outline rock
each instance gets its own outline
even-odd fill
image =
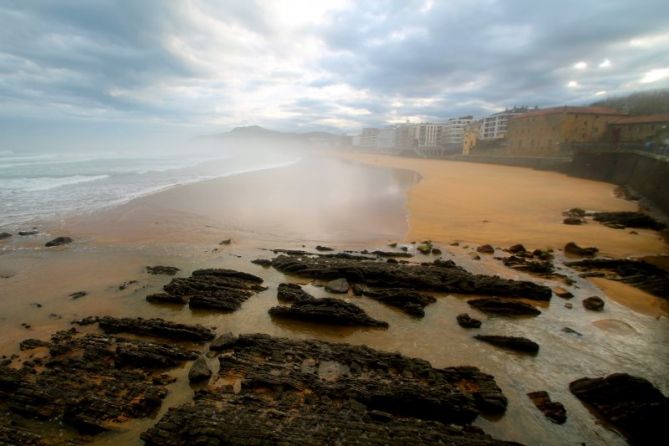
[[[327,251],[333,251],[333,248],[332,248],[325,246],[319,245],[314,248],[318,251],[324,252]]]
[[[437,259],[432,262],[432,265],[439,267],[448,268],[455,268],[458,266],[451,260],[449,260]],[[423,265],[426,266],[428,265]]]
[[[209,346],[209,350],[216,351],[220,351],[225,350],[231,347],[235,342],[237,338],[230,331],[224,334],[217,337]]]
[[[288,283],[283,283],[279,285],[278,290],[277,297],[279,301],[286,302],[295,302],[308,300],[312,300],[315,298],[303,290],[300,285]]]
[[[669,399],[665,396],[647,380],[624,373],[617,373],[601,378],[582,378],[570,383],[569,388],[572,393],[583,402],[594,408],[596,412],[608,422],[618,429],[634,444],[644,445],[659,444],[657,440],[665,437],[666,423],[669,418]]]
[[[72,293],[67,297],[69,297],[73,300],[80,299],[78,298],[85,297],[88,293],[85,291],[79,291]]]
[[[410,315],[418,317],[424,317],[424,308],[430,304],[436,302],[435,298],[431,296],[418,293],[414,291],[399,289],[365,289],[364,296],[369,297],[382,303],[389,306],[395,307]]]
[[[376,250],[371,253],[373,254],[380,257],[387,258],[409,258],[413,257],[413,255],[409,253],[405,252],[392,252]]]
[[[391,244],[390,242],[387,246],[392,248],[396,248],[398,245],[398,243],[396,242],[392,242]]]
[[[265,335],[240,335],[229,355],[220,356],[219,382],[241,382],[241,384],[216,389],[210,388],[197,392],[193,403],[170,409],[158,422],[141,436],[147,446],[174,446],[186,444],[313,444],[439,444],[478,446],[504,445],[469,424],[480,414],[499,414],[504,412],[507,402],[493,378],[472,367],[433,368],[424,360],[408,358],[395,353],[384,353],[362,346],[275,338]]]
[[[181,270],[176,267],[168,266],[164,266],[158,265],[160,266],[147,266],[146,269],[149,274],[158,275],[166,275],[173,276]]]
[[[152,319],[134,318],[116,318],[108,316],[104,316],[85,319],[77,322],[81,325],[86,325],[98,322],[101,331],[102,330],[106,333],[129,333],[138,335],[151,336],[177,340],[196,342],[205,342],[213,339],[215,335],[213,331],[198,324],[194,325],[183,324],[172,322],[157,318]]]
[[[615,273],[617,277],[610,277],[641,289],[656,296],[660,297],[669,298],[669,272],[650,263],[641,260],[621,259],[587,259],[575,262],[567,262],[564,264],[579,271],[587,271],[587,276],[592,277],[603,277],[607,276],[601,271],[609,271]]]
[[[73,239],[69,237],[58,237],[50,241],[45,244],[46,247],[52,247],[59,246],[72,243]]]
[[[340,278],[331,281],[325,284],[325,289],[332,293],[336,293],[343,294],[348,293],[349,285],[348,281],[344,278]]]
[[[264,267],[269,267],[272,265],[272,261],[268,259],[255,259],[250,262]]]
[[[500,300],[496,298],[482,298],[466,301],[469,305],[483,312],[488,313],[510,316],[537,316],[541,314],[540,310],[533,306],[522,302],[515,302]]]
[[[583,300],[582,303],[585,308],[592,311],[602,311],[604,307],[605,303],[604,302],[600,297],[596,296],[592,296]]]
[[[414,290],[424,290],[468,294],[522,297],[538,300],[549,300],[553,294],[550,288],[529,282],[504,279],[494,276],[478,275],[472,274],[459,267],[443,267],[408,264],[391,264],[370,260],[357,260],[304,256],[290,256],[282,255],[273,260],[273,267],[286,274],[323,280],[330,280],[343,277],[352,282],[369,286],[380,286],[386,288],[406,288]]]
[[[193,363],[189,371],[188,376],[189,382],[193,383],[197,383],[208,380],[211,376],[212,372],[207,363],[205,358],[200,356]]]
[[[531,252],[514,248],[515,252],[510,256],[502,259],[503,264],[510,268],[521,271],[536,274],[543,277],[550,278],[554,278],[553,256],[551,252],[539,250],[538,249]]]
[[[365,289],[361,286],[357,284],[353,284],[351,288],[352,288],[352,291],[355,296],[362,296],[364,293]]]
[[[574,308],[572,307],[574,306],[570,303],[565,303],[565,308],[570,309]]]
[[[363,310],[354,304],[331,298],[321,298],[296,301],[290,307],[280,306],[274,307],[269,310],[269,314],[273,317],[298,320],[317,323],[326,324],[348,326],[377,327],[387,328],[388,324],[383,321],[379,321],[372,318]]]
[[[549,394],[545,391],[529,392],[527,395],[538,409],[551,421],[557,424],[563,424],[566,420],[566,410],[562,403],[551,401]]]
[[[432,249],[432,245],[427,243],[422,243],[424,244],[420,244],[416,249],[422,254],[426,255],[430,254]]]
[[[534,354],[538,352],[539,348],[538,344],[524,337],[501,336],[493,335],[475,335],[474,338],[481,341],[503,348],[513,350],[518,352]]]
[[[442,250],[438,248],[432,248],[431,253],[434,255],[440,255],[442,254]]]
[[[4,240],[9,238],[12,237],[12,234],[7,232],[0,232],[0,240]]]
[[[19,347],[21,351],[30,350],[41,347],[49,347],[50,343],[49,342],[36,339],[27,339],[20,342]]]
[[[584,217],[586,216],[586,212],[584,209],[580,208],[570,208],[566,213],[566,215],[574,217]]]
[[[580,246],[573,242],[568,242],[564,248],[564,252],[575,255],[585,257],[589,257],[597,255],[599,250],[595,247],[588,247],[584,248]]]
[[[218,244],[222,246],[225,245],[230,245],[232,240],[230,239],[226,239],[222,241]]]
[[[466,313],[462,313],[457,316],[456,319],[459,325],[464,328],[480,328],[481,324],[480,320],[472,318]]]
[[[646,214],[639,212],[598,212],[593,215],[593,219],[603,224],[617,228],[623,229],[628,227],[645,229],[662,230],[666,228],[666,225],[658,221]]]
[[[515,244],[508,248],[508,252],[516,254],[517,253],[524,253],[526,252],[526,248],[521,244]]]
[[[147,301],[154,303],[168,303],[183,304],[188,303],[190,308],[213,310],[224,312],[232,312],[241,308],[241,304],[256,293],[267,289],[260,285],[263,281],[260,277],[247,273],[226,269],[203,269],[194,271],[190,277],[172,279],[170,283],[163,287],[164,293],[147,296]]]
[[[585,223],[585,220],[581,218],[577,217],[567,217],[563,219],[563,224],[570,225],[581,225]]]
[[[553,292],[559,297],[565,299],[570,299],[574,297],[572,293],[565,289],[560,287],[555,287],[554,289],[553,287]]]
[[[39,234],[39,231],[37,230],[30,230],[26,231],[20,231],[17,233],[21,236],[29,236]]]
[[[582,335],[581,333],[575,330],[568,327],[565,327],[561,330],[565,333],[572,334],[581,337]]]
[[[495,251],[494,247],[488,244],[485,244],[478,247],[476,248],[477,252],[487,254],[493,254]]]

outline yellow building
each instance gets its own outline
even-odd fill
[[[466,126],[464,129],[463,140],[463,146],[462,155],[469,155],[473,147],[475,147],[480,136],[481,128],[481,121],[474,121]]]
[[[508,127],[506,153],[514,155],[539,156],[553,156],[569,153],[573,145],[601,140],[606,133],[608,124],[627,115],[613,109],[604,107],[557,107],[537,110],[517,116],[509,120]]]
[[[609,134],[610,140],[614,145],[632,143],[658,142],[659,138],[669,130],[669,115],[654,115],[636,116],[621,118],[614,121],[609,124]]]

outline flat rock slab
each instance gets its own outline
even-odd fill
[[[284,273],[299,276],[327,280],[346,278],[349,282],[387,288],[403,288],[444,292],[520,297],[541,300],[550,300],[552,294],[550,288],[530,282],[509,280],[494,276],[472,274],[459,267],[445,267],[441,266],[389,263],[371,260],[345,259],[331,257],[300,255],[281,255],[273,260],[273,267]]]
[[[194,271],[190,277],[172,279],[170,283],[163,287],[164,293],[153,294],[146,297],[147,301],[155,303],[184,304],[188,303],[190,308],[211,310],[225,312],[233,312],[241,308],[241,304],[256,293],[267,289],[261,285],[264,280],[259,277],[248,273],[226,269],[203,269]]]
[[[159,318],[150,319],[136,318],[116,318],[108,316],[86,318],[77,322],[81,325],[87,325],[95,323],[99,324],[100,329],[107,333],[128,333],[147,336],[152,336],[182,341],[197,342],[205,342],[214,339],[215,335],[214,331],[199,324],[193,325],[184,324],[167,321]]]
[[[59,246],[72,243],[73,239],[69,237],[58,237],[50,241],[45,244],[46,247],[52,247]]]
[[[557,424],[562,424],[567,420],[566,410],[562,403],[551,401],[549,394],[545,391],[538,391],[534,392],[531,392],[527,394],[530,399],[534,404],[548,419]]]
[[[521,302],[514,302],[501,300],[493,298],[484,298],[469,300],[466,302],[471,306],[483,312],[501,315],[514,316],[538,316],[542,312],[532,305]]]
[[[281,283],[278,287],[277,297],[279,301],[284,302],[296,302],[315,299],[314,297],[308,293],[303,290],[301,286],[297,284],[285,283]]]
[[[495,335],[475,335],[474,338],[481,341],[488,343],[495,346],[524,353],[536,354],[539,350],[539,345],[536,343],[526,338],[522,337],[503,336]]]
[[[399,288],[397,289],[367,289],[363,290],[363,295],[389,306],[395,307],[408,314],[417,317],[425,317],[424,309],[427,305],[437,302],[434,297],[409,290]]]
[[[239,336],[228,354],[219,357],[220,366],[219,381],[230,384],[206,389],[197,393],[194,402],[170,410],[160,421],[141,436],[147,446],[172,446],[188,444],[225,444],[236,445],[259,444],[315,445],[326,444],[405,444],[498,445],[511,444],[492,439],[470,423],[481,413],[504,413],[507,401],[491,377],[472,367],[433,368],[427,361],[374,350],[367,347],[314,341],[297,341],[257,334]]]
[[[173,276],[181,270],[176,267],[159,265],[157,266],[146,266],[147,273],[154,275],[166,275]]]
[[[371,318],[366,312],[356,305],[338,299],[328,298],[301,300],[294,303],[289,307],[285,306],[277,306],[270,309],[269,313],[272,317],[277,318],[290,319],[316,323],[347,326],[373,327],[388,328],[388,323]]]
[[[480,320],[470,317],[470,315],[466,313],[461,314],[457,315],[456,319],[459,325],[464,328],[480,328],[482,324]]]
[[[629,439],[632,444],[647,445],[664,443],[660,439],[666,437],[666,424],[669,419],[669,399],[665,396],[647,380],[624,373],[617,373],[601,378],[582,378],[572,382],[569,386],[570,391],[583,402],[595,409],[597,413],[619,430]]]
[[[623,229],[628,227],[635,228],[640,228],[658,230],[664,229],[667,226],[657,221],[648,215],[640,212],[630,212],[625,211],[621,212],[601,212],[593,214],[593,219],[607,226]]]
[[[669,298],[669,272],[650,263],[638,260],[618,259],[589,259],[573,262],[567,262],[564,264],[576,270],[590,272],[609,271],[616,274],[614,280],[618,280],[638,288],[659,297]]]

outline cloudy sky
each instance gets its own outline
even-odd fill
[[[0,150],[15,150],[20,146],[66,143],[95,140],[109,143],[155,138],[188,137],[228,130],[236,126],[256,124],[279,130],[326,130],[350,133],[363,126],[380,125],[406,121],[436,121],[463,114],[483,115],[520,104],[545,106],[586,103],[609,96],[669,86],[669,16],[666,0],[527,1],[521,0],[419,0],[389,1],[305,0],[58,0],[0,0]]]

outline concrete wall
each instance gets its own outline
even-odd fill
[[[574,154],[573,160],[566,172],[571,175],[591,179],[604,181],[626,186],[638,193],[655,205],[664,215],[669,215],[669,158],[656,155],[638,152],[616,152],[612,151],[591,153],[583,152]]]
[[[564,157],[542,157],[520,156],[492,155],[471,155],[467,156],[459,155],[449,158],[456,161],[463,161],[479,163],[494,164],[519,167],[524,167],[542,170],[551,170],[564,172],[570,167],[570,158]]]

